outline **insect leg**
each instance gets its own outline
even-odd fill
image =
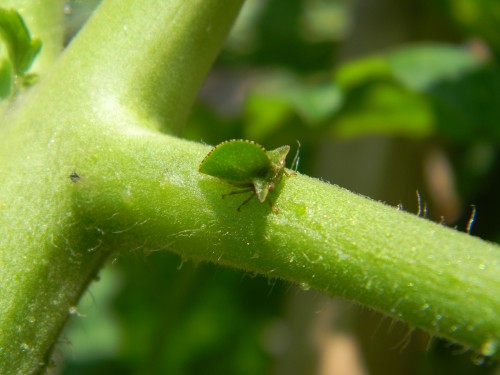
[[[240,190],[233,191],[229,193],[222,195],[222,198],[226,198],[224,197],[231,195],[235,195],[252,191],[254,191],[253,185],[252,187],[250,187]]]
[[[271,209],[274,213],[279,213],[279,209],[273,205],[272,201],[270,200],[272,199],[267,199],[268,202]]]
[[[255,197],[256,195],[255,191],[253,191],[253,193],[241,204],[240,205],[237,209],[238,212],[241,212],[241,207],[248,203],[251,199]],[[251,190],[253,190],[252,188]]]

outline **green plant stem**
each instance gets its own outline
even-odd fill
[[[117,154],[116,163],[105,161],[81,166],[81,171],[86,177],[72,187],[75,195],[76,212],[83,218],[94,219],[86,226],[96,233],[93,243],[113,243],[122,248],[149,251],[168,250],[176,252],[187,259],[206,260],[300,283],[305,289],[313,287],[334,296],[340,295],[389,314],[410,324],[473,349],[483,355],[495,355],[500,338],[500,286],[498,282],[500,271],[500,250],[498,246],[352,193],[340,188],[303,176],[286,178],[281,192],[270,195],[281,212],[274,214],[268,205],[255,200],[243,208],[241,213],[235,210],[245,197],[233,196],[222,200],[221,195],[234,189],[229,185],[197,172],[197,167],[210,148],[168,137],[163,139],[145,134],[138,141],[137,137],[123,136],[118,146],[111,143],[106,146]]]
[[[69,64],[63,61],[57,73],[57,79],[66,85],[68,79],[73,81],[75,94],[81,99],[81,91],[85,91],[97,101],[90,106],[94,108],[104,105],[103,111],[112,112],[118,106],[126,108],[141,120],[141,124],[157,127],[170,132],[178,130],[184,125],[201,83],[219,51],[244,0],[212,0],[172,1],[156,0],[147,2],[107,0],[97,9],[88,24],[64,55]]]
[[[188,2],[184,0],[140,2],[111,0],[97,10],[96,16],[74,42],[48,77],[25,98],[23,107],[1,120],[0,129],[0,286],[0,373],[32,373],[47,366],[51,348],[70,312],[107,257],[116,251],[173,251],[188,259],[211,261],[300,283],[305,289],[312,287],[363,303],[440,336],[447,337],[485,355],[497,356],[500,337],[500,284],[500,247],[304,176],[289,177],[270,197],[281,211],[276,214],[255,200],[236,213],[242,197],[220,197],[233,188],[196,170],[210,147],[159,134],[154,128],[161,125],[173,129],[181,126],[204,72],[208,69],[241,2],[208,0]],[[213,21],[213,28],[199,27],[204,19]],[[178,58],[182,51],[191,58]],[[168,95],[156,95],[166,89]]]
[[[104,261],[115,248],[112,243],[95,244],[92,229],[85,224],[92,218],[82,220],[74,205],[72,193],[74,183],[69,176],[83,165],[85,170],[98,160],[107,160],[111,165],[116,158],[111,149],[100,148],[111,139],[118,140],[119,134],[138,135],[158,125],[158,119],[168,119],[164,125],[175,128],[183,122],[202,79],[220,48],[242,1],[201,0],[187,2],[183,0],[138,2],[134,0],[109,0],[100,7],[90,23],[70,46],[46,78],[23,98],[22,105],[8,112],[0,123],[0,254],[0,374],[41,373],[49,364],[51,350],[66,320],[89,283],[97,274]],[[130,119],[134,119],[134,126],[130,126]]]

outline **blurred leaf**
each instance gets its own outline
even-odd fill
[[[302,82],[294,76],[279,76],[256,87],[248,97],[245,106],[245,115],[246,125],[244,135],[251,139],[263,140],[284,127],[290,129],[291,123],[299,120],[302,126],[317,127],[325,123],[340,109],[342,102],[342,96],[338,87],[329,81],[322,81],[312,84]]]
[[[295,110],[307,125],[316,125],[324,121],[333,115],[336,111],[340,109],[342,102],[342,94],[338,86],[337,86],[330,82],[326,83],[321,83],[310,86],[298,87],[288,94]]]
[[[22,18],[17,11],[10,9],[6,9],[0,8],[0,35],[3,39],[6,45],[14,70],[17,75],[23,75],[30,67],[41,48],[41,41],[37,38],[31,38],[30,34]]]
[[[245,114],[246,118],[245,137],[259,140],[264,139],[286,125],[292,114],[292,105],[288,97],[278,94],[252,93],[248,98],[246,103]]]
[[[391,70],[386,57],[381,55],[379,56],[372,56],[351,61],[340,66],[335,73],[334,77],[337,84],[341,87],[344,92],[348,91],[366,83],[378,79],[384,79],[391,78]]]
[[[354,60],[339,67],[334,75],[335,83],[321,81],[311,84],[291,74],[276,74],[255,85],[245,104],[243,137],[260,141],[271,138],[286,128],[288,138],[304,139],[304,128],[319,130],[327,124],[335,136],[352,137],[375,133],[418,138],[440,135],[453,140],[481,139],[488,137],[493,140],[499,140],[500,98],[500,77],[497,68],[485,64],[473,51],[460,46],[447,44],[430,43],[406,47],[387,53]]]
[[[432,88],[432,86],[444,81],[451,81],[459,79],[467,73],[481,66],[481,62],[469,51],[463,48],[444,44],[426,44],[398,50],[388,55],[388,62],[392,73],[394,77],[409,88],[419,92],[425,91]]]
[[[453,140],[468,143],[475,140],[484,140],[496,142],[500,142],[500,72],[497,67],[484,66],[463,76],[454,81],[444,81],[435,85],[429,93],[433,103],[433,109],[436,115],[437,126],[440,132]]]
[[[401,135],[409,137],[418,138],[431,135],[433,130],[433,115],[428,102],[423,96],[412,92],[391,81],[373,81],[347,93],[346,105],[335,120],[333,124],[333,131],[336,136],[348,137],[361,136],[366,134],[381,133],[392,135]]]
[[[500,75],[498,69],[483,62],[473,51],[460,47],[449,45],[428,44],[400,50],[389,54],[388,59],[394,76],[409,88],[417,92],[425,93],[432,105],[431,109],[434,113],[436,130],[447,138],[462,141],[469,141],[473,139],[481,139],[500,140]]]
[[[428,101],[421,95],[405,87],[394,74],[387,56],[381,55],[368,57],[350,62],[340,67],[335,74],[335,79],[344,92],[345,103],[338,115],[332,123],[332,128],[335,135],[346,137],[360,136],[371,133],[380,133],[413,137],[422,137],[430,135],[433,129],[433,116]]]
[[[467,140],[488,138],[497,142],[500,138],[500,73],[497,68],[484,63],[471,51],[459,46],[441,44],[427,44],[403,48],[383,55],[369,57],[350,62],[340,67],[334,77],[344,92],[345,104],[333,123],[335,135],[344,136],[357,136],[367,133],[381,133],[417,137],[430,136],[437,133],[451,139],[463,141]]]

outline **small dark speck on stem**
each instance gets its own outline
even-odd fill
[[[78,183],[80,179],[80,177],[76,172],[72,172],[69,176],[72,182],[74,183]]]

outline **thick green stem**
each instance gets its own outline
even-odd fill
[[[94,243],[116,243],[128,248],[137,248],[146,251],[163,249],[176,252],[189,259],[212,261],[300,283],[305,288],[314,287],[334,296],[339,295],[352,299],[407,322],[411,325],[462,344],[486,356],[496,355],[500,339],[500,285],[497,278],[500,273],[500,248],[496,245],[354,194],[340,188],[303,176],[285,178],[282,191],[270,194],[280,212],[275,214],[268,205],[254,200],[237,213],[236,209],[245,197],[235,196],[222,199],[221,195],[234,189],[230,185],[197,172],[197,167],[210,148],[184,141],[145,134],[121,137],[122,150],[112,144],[100,147],[116,148],[114,161],[91,162],[88,166],[83,160],[79,170],[85,177],[73,186],[75,209],[83,218],[94,218],[88,226],[96,233]]]
[[[115,106],[125,107],[147,123],[171,131],[177,130],[184,125],[192,103],[206,74],[219,51],[242,4],[244,0],[204,0],[176,1],[153,0],[148,2],[107,0],[97,9],[86,28],[81,33],[65,54],[64,59],[72,62],[60,64],[64,71],[57,71],[57,78],[66,85],[69,80],[73,80],[75,93],[81,98],[81,91],[87,91],[96,101],[95,106],[112,106],[106,109],[112,112]],[[81,53],[87,49],[90,53]]]
[[[169,126],[176,127],[184,120],[203,75],[208,69],[221,46],[242,1],[203,0],[187,2],[183,0],[138,2],[134,0],[109,0],[98,9],[95,18],[75,40],[46,78],[22,99],[22,106],[8,112],[0,124],[0,248],[0,374],[33,373],[41,371],[48,365],[51,349],[70,312],[111,251],[116,249],[113,243],[94,243],[96,226],[88,225],[92,218],[83,219],[74,204],[73,193],[76,177],[70,178],[71,173],[81,169],[90,174],[92,162],[105,161],[111,166],[117,156],[104,145],[124,132],[129,135],[145,133],[143,129],[154,126],[146,120],[157,118],[160,106],[165,111]],[[132,119],[143,119],[134,126],[125,126]],[[190,58],[186,60],[179,59],[179,53]],[[157,99],[159,92],[167,92],[161,99]],[[126,173],[126,168],[112,173]]]

